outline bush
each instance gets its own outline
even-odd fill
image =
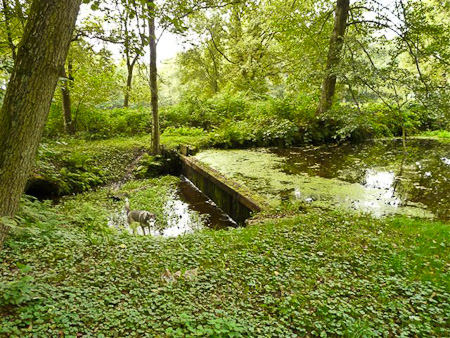
[[[177,128],[173,127],[169,127],[164,130],[164,135],[167,136],[204,136],[206,131],[201,128],[191,127],[181,127]]]
[[[102,109],[81,109],[73,114],[74,121],[78,135],[88,139],[103,139],[118,136],[129,136],[146,134],[151,132],[152,126],[150,108],[146,107],[141,107],[137,108],[124,108]],[[61,109],[52,107],[46,127],[45,135],[53,137],[64,133],[64,128]]]
[[[206,130],[210,130],[222,124],[228,119],[232,118],[236,120],[242,119],[249,108],[248,106],[249,100],[241,95],[219,94],[211,99],[202,99],[192,96],[186,98],[180,103],[174,106],[168,107],[162,109],[162,122],[161,124],[163,128],[168,126],[179,127],[183,126],[198,127],[202,128]]]
[[[288,146],[304,143],[317,143],[356,140],[382,136],[401,136],[403,125],[409,135],[434,128],[437,124],[436,115],[428,114],[421,105],[412,103],[404,107],[401,113],[391,111],[386,105],[378,102],[364,103],[358,110],[354,105],[343,102],[335,104],[329,111],[318,118],[315,113],[317,105],[316,99],[310,95],[302,94],[290,95],[283,98],[264,97],[252,98],[243,93],[221,93],[211,98],[205,99],[193,96],[186,97],[178,104],[161,108],[161,129],[166,136],[189,137],[197,137],[204,136],[206,131],[211,133],[211,143],[217,147],[262,146]],[[75,114],[74,118],[79,135],[91,139],[109,138],[115,136],[132,136],[151,132],[152,126],[150,108],[141,106],[137,108],[88,109],[82,108]],[[46,135],[54,136],[63,133],[62,113],[59,108],[53,107],[47,124]]]

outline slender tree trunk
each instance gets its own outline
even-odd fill
[[[71,99],[70,92],[71,94],[73,87],[74,89],[74,85],[73,64],[73,59],[69,55],[67,65],[68,63],[68,71],[67,75],[69,80],[68,85],[69,92],[70,106],[70,112],[71,122],[69,130],[70,135],[71,134],[75,134],[77,129],[76,126],[76,120],[73,119],[72,108],[71,103]],[[69,49],[70,51],[70,46]]]
[[[155,20],[155,7],[154,0],[149,0],[148,7],[150,14],[149,20],[150,48],[150,78],[151,100],[152,112],[153,118],[152,143],[152,151],[154,155],[160,155],[160,136],[159,123],[158,100],[157,71],[157,64],[156,43]]]
[[[214,73],[211,80],[212,80],[212,87],[214,94],[217,94],[219,91],[218,78],[219,80],[219,72],[217,62],[214,54],[208,46],[208,50],[211,56],[213,63],[214,69]]]
[[[124,107],[127,108],[129,107],[129,101],[131,88],[133,75],[133,69],[130,64],[127,67],[128,71],[127,82],[125,92],[124,103]]]
[[[17,59],[16,58],[16,47],[13,40],[12,36],[11,23],[10,14],[8,5],[7,0],[2,0],[4,19],[5,19],[5,23],[7,38],[9,47],[10,47],[13,60]]]
[[[404,123],[402,125],[402,135],[403,147],[406,148],[406,129]]]
[[[134,67],[140,55],[135,55],[132,60],[131,53],[131,47],[132,43],[130,38],[128,26],[129,22],[129,12],[125,9],[125,20],[123,20],[123,26],[125,33],[125,38],[124,45],[126,57],[127,69],[127,82],[125,90],[124,101],[124,108],[129,108],[129,102],[131,90],[133,75]]]
[[[335,91],[337,77],[336,74],[336,69],[339,65],[341,61],[341,53],[343,46],[349,10],[349,4],[350,0],[337,0],[337,3],[335,13],[334,28],[331,36],[329,49],[326,68],[326,72],[322,87],[321,96],[318,108],[315,114],[320,115],[327,111],[331,108]]]
[[[80,5],[81,0],[34,0],[30,9],[30,13],[18,51],[15,64],[5,96],[0,115],[0,217],[14,217],[28,177],[34,163],[37,150],[59,76],[60,69],[64,65]],[[0,223],[0,246],[8,233],[8,227]]]
[[[63,82],[61,85],[62,104],[63,108],[64,126],[65,132],[71,135],[75,134],[75,131],[72,119],[71,103],[70,90],[70,74],[68,79],[66,73],[64,65],[61,69],[61,74],[59,75],[63,78]]]
[[[133,75],[134,71],[134,67],[139,57],[137,54],[131,62],[129,61],[131,60],[127,59],[127,82],[125,91],[124,102],[124,108],[128,108],[129,106],[130,95],[132,86]]]

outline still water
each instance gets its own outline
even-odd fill
[[[186,178],[182,176],[177,187],[170,195],[167,202],[164,207],[165,220],[159,220],[160,223],[164,223],[164,228],[160,229],[157,224],[151,223],[145,227],[139,226],[135,223],[134,229],[127,224],[126,219],[126,214],[124,209],[117,215],[109,221],[109,225],[119,228],[125,228],[131,233],[142,235],[148,235],[168,237],[175,237],[203,229],[208,228],[217,230],[232,227],[237,227],[236,223],[213,202],[200,191]]]
[[[393,139],[389,140],[376,140],[358,144],[328,145],[317,147],[312,146],[285,149],[273,148],[246,150],[209,150],[195,155],[199,160],[258,193],[269,201],[271,205],[276,205],[287,199],[303,201],[317,207],[332,208],[339,206],[371,213],[377,216],[393,214],[402,214],[446,220],[450,220],[450,142],[426,139],[409,139],[404,148],[402,140]]]

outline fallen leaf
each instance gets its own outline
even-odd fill
[[[184,278],[191,281],[196,279],[198,275],[198,268],[196,268],[194,269],[188,270],[184,273],[183,278]]]

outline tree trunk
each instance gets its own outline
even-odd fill
[[[128,108],[129,106],[129,100],[132,82],[133,73],[133,69],[130,64],[127,67],[128,71],[127,82],[125,91],[124,104],[124,108]]]
[[[160,138],[159,123],[158,100],[157,71],[157,63],[156,44],[155,21],[155,7],[154,0],[149,0],[148,7],[150,14],[149,20],[150,48],[150,78],[151,100],[152,111],[153,119],[152,142],[153,143],[152,148],[153,155],[160,155]]]
[[[134,67],[139,58],[139,55],[136,55],[132,61],[130,63],[130,59],[127,52],[127,82],[125,91],[124,104],[124,108],[128,108],[129,106],[129,102],[132,85],[132,81],[133,77]]]
[[[81,0],[34,0],[32,4],[22,40],[19,46],[15,64],[5,96],[0,115],[0,217],[14,217],[28,177],[34,163],[37,150],[49,110],[52,98],[58,81],[60,69],[64,65],[80,5]],[[7,235],[8,227],[0,222],[0,246]]]
[[[62,104],[63,108],[64,126],[65,132],[71,135],[75,134],[75,131],[72,119],[71,103],[70,90],[70,74],[68,79],[65,70],[64,65],[61,69],[61,73],[60,75],[63,80],[61,86]]]
[[[343,46],[349,10],[349,0],[337,0],[337,3],[335,13],[334,28],[331,36],[329,49],[326,68],[326,72],[322,87],[321,96],[318,108],[316,112],[317,115],[321,115],[331,108],[335,91],[337,77],[336,74],[336,69],[339,65],[341,61],[341,53]]]

